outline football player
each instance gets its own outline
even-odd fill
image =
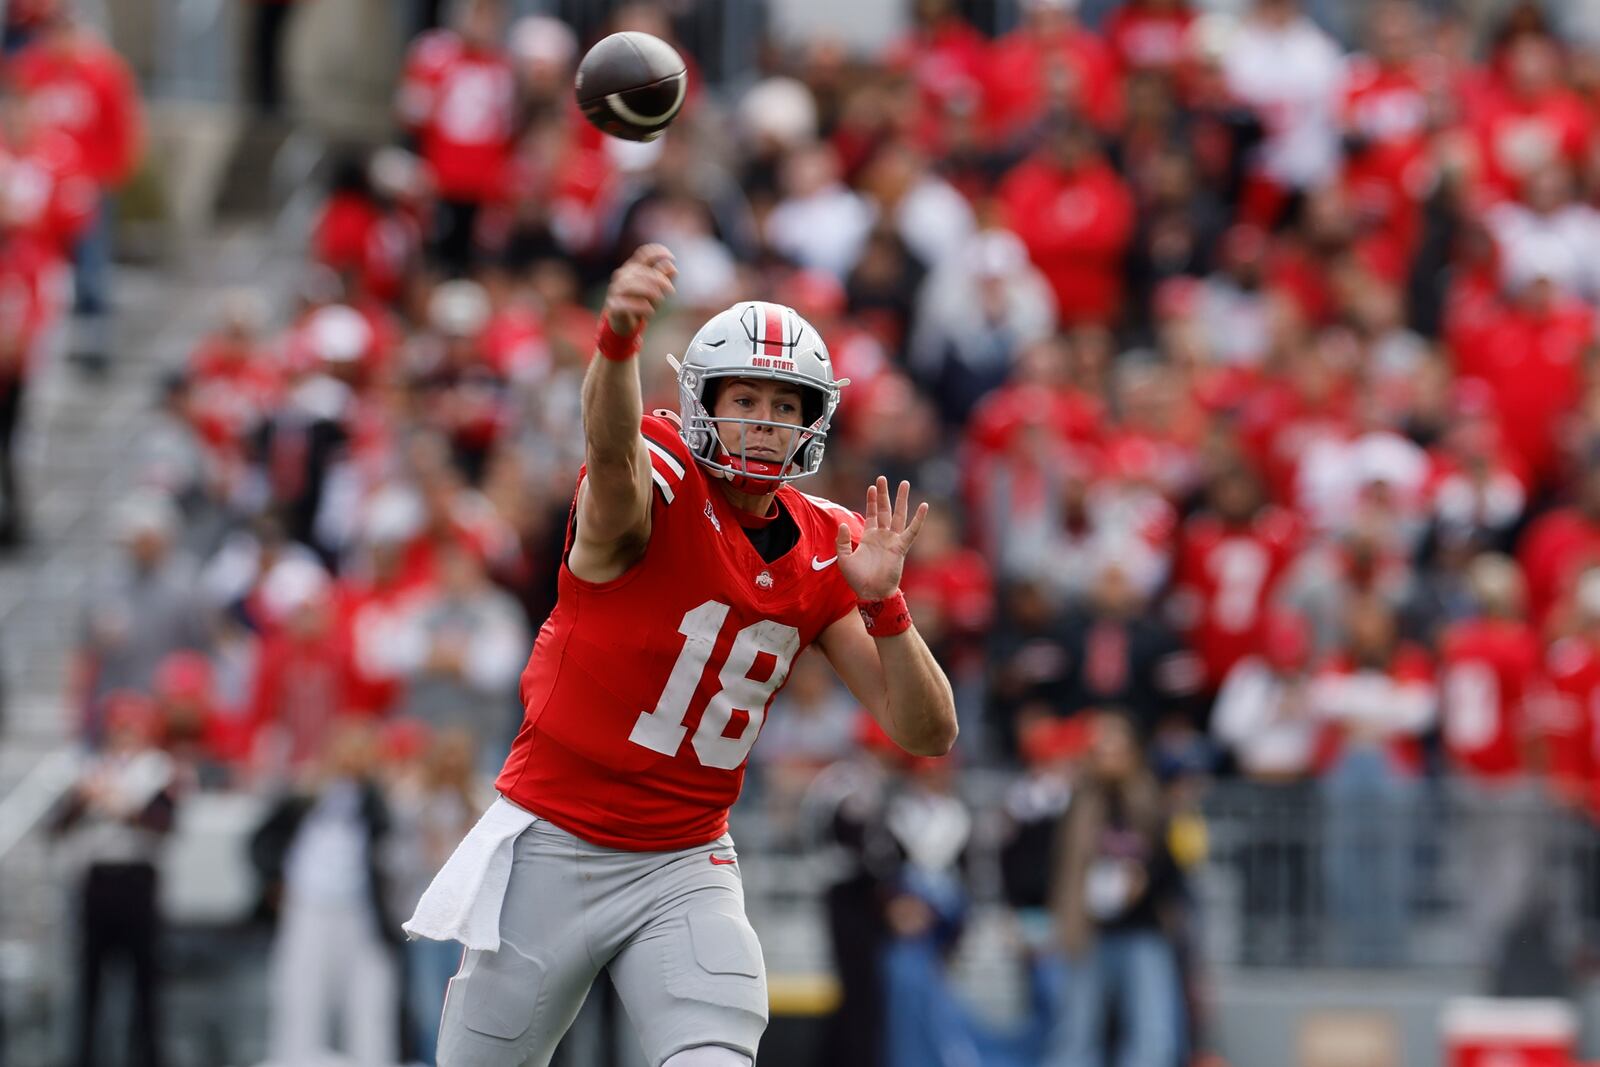
[[[496,785],[499,797],[440,872],[406,928],[411,935],[460,940],[467,948],[444,1007],[438,1061],[444,1067],[545,1066],[602,968],[617,988],[653,1067],[751,1067],[768,1016],[762,951],[744,912],[741,876],[727,818],[767,710],[800,652],[813,642],[895,742],[913,755],[942,755],[955,743],[957,725],[950,684],[912,623],[899,588],[904,559],[927,514],[926,502],[910,514],[907,482],[892,497],[884,477],[868,488],[864,515],[799,491],[790,483],[819,469],[841,388],[822,337],[791,307],[747,300],[714,316],[695,334],[677,367],[679,417],[643,413],[637,360],[642,329],[673,288],[674,261],[665,248],[647,244],[613,275],[583,393],[586,453],[568,526],[556,607],[538,635],[520,687],[526,716]]]

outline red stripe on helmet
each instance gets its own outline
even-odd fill
[[[765,315],[762,334],[763,354],[771,356],[782,355],[783,329],[781,309],[777,305],[764,304]]]

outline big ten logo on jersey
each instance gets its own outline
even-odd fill
[[[762,727],[768,702],[784,681],[801,643],[798,629],[772,620],[759,620],[737,631],[718,675],[718,688],[706,704],[691,744],[702,766],[733,771],[744,763]],[[728,604],[709,601],[686,613],[678,628],[685,642],[654,709],[640,712],[628,740],[668,757],[676,756],[689,729],[686,723],[695,696],[731,610]],[[735,727],[735,718],[742,715],[744,721]]]
[[[704,505],[703,513],[719,534],[723,531],[714,507],[711,501],[707,500]]]

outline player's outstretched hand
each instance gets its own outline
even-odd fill
[[[644,327],[664,300],[674,291],[673,279],[677,272],[672,253],[661,244],[647,244],[642,246],[613,274],[606,294],[603,311],[614,333],[625,337],[634,335]]]
[[[891,506],[887,479],[881,476],[867,490],[867,501],[864,513],[865,526],[858,544],[852,550],[849,527],[841,523],[836,542],[839,569],[849,584],[862,600],[877,600],[890,596],[899,588],[905,558],[925,519],[929,506],[924,501],[908,519],[910,483],[902,480]]]

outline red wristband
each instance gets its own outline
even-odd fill
[[[602,356],[609,360],[621,362],[634,358],[640,350],[642,343],[641,330],[627,336],[616,333],[611,327],[608,316],[602,315],[596,341],[597,349]]]
[[[911,628],[912,620],[903,593],[897,589],[891,596],[880,600],[858,601],[858,609],[870,635],[875,638],[885,638],[900,634]]]

